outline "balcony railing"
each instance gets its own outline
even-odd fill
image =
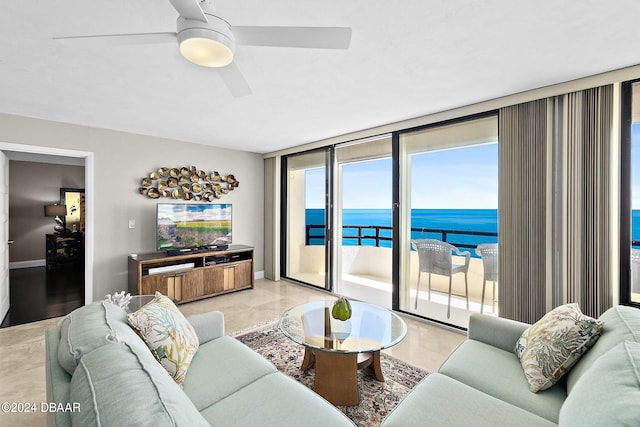
[[[357,241],[357,246],[362,246],[364,241],[374,241],[374,246],[379,247],[381,242],[392,242],[391,234],[392,226],[360,225],[343,225],[343,245],[345,240]],[[475,249],[477,245],[458,241],[453,241],[449,240],[450,236],[498,237],[498,233],[494,232],[429,228],[411,228],[411,233],[422,233],[426,239],[430,235],[436,234],[440,236],[440,240],[447,242],[459,248]],[[305,245],[311,245],[316,241],[320,241],[317,245],[322,245],[325,239],[325,226],[321,224],[307,224],[305,234]],[[382,235],[381,231],[388,231],[387,235]],[[345,230],[356,230],[355,233],[352,231],[345,232]],[[313,230],[321,230],[315,234]]]

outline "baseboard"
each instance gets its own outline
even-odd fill
[[[9,265],[9,269],[17,269],[26,268],[37,267],[46,266],[46,261],[45,259],[42,259],[38,260],[33,260],[14,262],[10,262]]]
[[[262,271],[256,271],[254,274],[254,279],[256,280],[265,278],[264,277],[264,270],[260,270]]]

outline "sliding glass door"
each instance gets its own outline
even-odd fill
[[[470,313],[474,311],[497,314],[496,303],[497,298],[498,186],[498,153],[497,116],[492,116],[440,126],[436,126],[400,134],[401,183],[400,192],[400,309],[425,317],[466,328]]]
[[[356,299],[407,312],[465,328],[472,311],[497,314],[498,188],[498,138],[497,116],[493,114],[354,142],[285,157],[283,161],[283,251],[285,277],[316,286]],[[434,249],[447,260],[444,265],[438,257],[435,262],[427,249]],[[429,263],[438,267],[430,270]]]
[[[334,257],[336,269],[336,280],[334,291],[349,297],[390,308],[392,304],[392,273],[393,269],[392,252],[392,154],[391,135],[375,139],[337,146],[335,150],[336,173],[335,188],[336,199],[335,210],[335,243]]]
[[[327,249],[330,233],[327,232],[329,220],[327,208],[329,191],[329,178],[326,165],[329,151],[325,149],[286,157],[283,164],[284,177],[283,200],[283,212],[285,237],[282,241],[284,252],[282,271],[285,277],[323,288],[328,288],[329,284],[327,277]]]
[[[623,137],[622,156],[622,195],[621,248],[621,288],[620,303],[640,305],[640,81],[623,83],[623,126],[622,133]]]

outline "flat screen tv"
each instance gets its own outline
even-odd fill
[[[169,203],[158,203],[156,213],[156,231],[157,251],[225,245],[232,243],[232,204],[191,204]]]

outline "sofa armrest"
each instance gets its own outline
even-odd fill
[[[530,325],[528,324],[512,320],[485,315],[478,313],[472,313],[469,320],[468,334],[468,338],[488,344],[506,351],[513,352],[517,341],[521,335]]]
[[[45,331],[45,365],[46,387],[46,394],[47,402],[58,403],[66,405],[70,400],[70,387],[71,377],[62,367],[58,362],[58,347],[60,339],[60,326],[58,325],[50,328]],[[60,411],[47,411],[47,427],[62,427],[71,426],[71,416],[70,412]]]
[[[220,337],[224,336],[224,314],[218,311],[210,311],[210,312],[189,316],[187,319],[194,329],[198,337],[200,345]]]

